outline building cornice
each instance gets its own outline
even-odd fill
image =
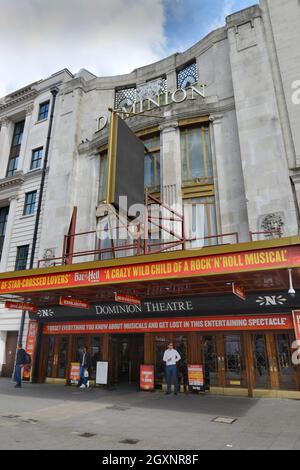
[[[1,102],[0,103],[0,113],[9,109],[21,103],[34,99],[38,94],[37,90],[30,88],[32,87],[28,87],[20,90],[5,97],[5,99]]]
[[[0,182],[0,191],[8,188],[20,186],[22,185],[25,179],[23,172],[16,172],[15,175],[1,179]]]

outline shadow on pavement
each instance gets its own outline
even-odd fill
[[[140,408],[176,412],[221,416],[240,417],[244,416],[256,405],[259,400],[246,398],[205,395],[181,394],[177,396],[167,396],[160,391],[150,392],[142,392],[138,391],[136,386],[120,386],[108,389],[95,388],[91,388],[87,390],[81,390],[75,387],[67,387],[62,385],[36,384],[23,383],[22,389],[15,389],[14,384],[11,379],[0,378],[0,406],[2,397],[4,403],[6,398],[14,400],[19,398],[26,399],[34,399],[38,400],[40,406],[40,400],[49,400],[80,402],[86,403],[92,401],[103,401],[112,405],[116,404],[128,408]]]

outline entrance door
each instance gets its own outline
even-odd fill
[[[54,378],[65,379],[67,375],[68,362],[68,357],[69,343],[70,337],[66,336],[47,336],[45,374],[47,378]]]
[[[138,383],[140,376],[140,365],[142,365],[144,361],[144,335],[130,335],[126,336],[120,335],[116,335],[112,337],[112,378],[114,383]]]
[[[224,336],[224,347],[225,369],[225,374],[226,386],[231,387],[243,387],[247,386],[246,374],[245,365],[243,345],[242,338],[241,334],[229,334]]]
[[[267,389],[271,388],[270,366],[268,357],[267,342],[267,338],[265,334],[254,334],[252,337],[253,357],[254,365],[254,375],[255,373],[254,382],[254,388],[263,389]]]
[[[217,336],[213,335],[203,337],[203,353],[205,376],[205,381],[208,386],[219,386],[219,374],[218,363],[217,344],[216,337]]]
[[[291,346],[293,342],[293,339],[289,333],[284,333],[280,334],[275,334],[275,345],[277,357],[279,386],[283,390],[297,390],[296,372],[295,367],[292,363],[292,355]]]
[[[12,377],[13,371],[14,371],[14,367],[16,352],[17,342],[18,336],[18,332],[7,332],[6,347],[5,364],[3,365],[2,372],[2,376],[5,377]]]

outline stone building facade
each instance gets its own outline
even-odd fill
[[[300,51],[297,46],[300,42],[300,8],[298,0],[261,0],[260,4],[226,17],[226,25],[212,32],[184,53],[175,54],[159,62],[135,70],[130,74],[112,77],[98,77],[83,69],[75,75],[65,70],[0,99],[0,196],[2,251],[0,270],[6,272],[29,266],[44,155],[47,144],[53,87],[58,90],[54,113],[46,175],[34,261],[34,268],[39,260],[61,257],[64,237],[68,230],[73,209],[77,207],[77,233],[96,229],[103,200],[107,161],[109,107],[125,112],[129,110],[142,111],[140,115],[126,118],[128,125],[144,142],[149,151],[145,158],[145,186],[169,205],[183,208],[186,200],[197,208],[186,213],[187,233],[198,217],[203,221],[198,236],[205,239],[205,244],[233,243],[234,237],[226,234],[237,234],[240,242],[250,241],[251,237],[271,238],[279,229],[283,236],[299,235],[300,172]],[[0,312],[0,367],[7,362],[7,338],[19,329],[20,312],[13,313],[2,308]],[[91,237],[78,242],[77,249],[94,249],[95,239]],[[190,247],[200,246],[190,241]]]

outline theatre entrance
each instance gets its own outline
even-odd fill
[[[112,335],[112,381],[116,384],[130,384],[139,383],[140,375],[140,365],[142,365],[144,361],[144,335]]]

